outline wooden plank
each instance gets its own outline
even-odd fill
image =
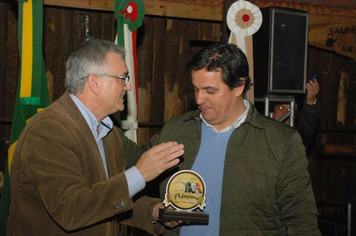
[[[178,19],[167,19],[166,48],[165,55],[167,55],[165,63],[165,83],[164,88],[165,92],[164,97],[165,102],[164,113],[164,121],[166,122],[173,117],[185,111],[186,111],[187,101],[187,83],[189,80],[185,68],[186,63],[189,58],[189,21]]]
[[[8,88],[6,83],[8,79],[6,75],[7,67],[7,50],[6,43],[7,45],[8,18],[9,4],[4,3],[0,2],[0,25],[3,27],[0,27],[0,79],[1,86],[0,87],[0,120],[5,121],[10,119],[10,113],[5,112],[8,110],[8,100],[14,100],[13,97],[9,97],[7,92]],[[10,138],[11,122],[10,124],[6,122],[1,122],[0,129],[0,170],[0,174],[4,174],[6,163],[7,158],[8,142]],[[2,187],[0,186],[0,192]],[[2,180],[0,176],[0,181]]]
[[[324,148],[324,152],[323,150],[324,155],[332,155],[349,156],[356,156],[356,148],[355,146],[347,145],[325,145]]]
[[[340,81],[340,72],[334,71],[324,71],[321,76],[322,80],[322,82],[320,78],[319,80],[319,84],[323,91],[318,94],[319,98],[321,98],[320,102],[321,106],[321,114],[325,112],[324,116],[320,114],[321,119],[322,119],[325,126],[330,128],[334,128],[337,124],[336,114],[337,114],[338,93],[338,89]]]
[[[106,14],[101,14],[101,25],[100,29],[106,29],[106,30],[101,30],[101,39],[107,40],[110,41],[114,41],[116,37],[116,20],[114,14],[110,13],[104,13]],[[107,30],[107,29],[111,29],[111,31],[109,30]]]
[[[180,3],[172,2],[166,2],[158,0],[143,0],[146,8],[146,14],[151,15],[171,17],[187,18],[194,19],[207,20],[218,21],[222,21],[223,15],[222,8],[218,6],[207,6],[195,4]]]
[[[114,1],[112,0],[97,0],[93,1],[87,0],[44,0],[43,3],[44,5],[48,5],[66,7],[83,9],[102,10],[109,11],[113,11],[114,7]]]
[[[60,10],[52,7],[45,7],[44,10],[44,19],[46,19],[44,22],[43,36],[44,48],[43,53],[46,54],[54,54],[56,50],[56,46],[60,41],[60,40],[58,32],[58,27],[57,16],[58,18],[57,12]]]
[[[1,87],[0,91],[3,92],[0,103],[1,103],[0,118],[5,121],[12,121],[15,105],[15,100],[17,92],[18,78],[19,67],[20,65],[18,45],[18,14],[9,3],[1,3],[0,8],[1,37],[0,44],[1,80]],[[4,169],[7,158],[8,141],[10,140],[11,132],[11,122],[1,123],[0,134],[2,140],[0,150],[0,171],[4,171]]]
[[[5,118],[6,98],[6,86],[2,85],[6,85],[6,60],[7,48],[5,47],[0,50],[0,83],[2,86],[0,86],[0,115],[1,113],[0,118]],[[0,25],[3,27],[0,27],[0,45],[6,45],[7,37],[7,20],[8,4],[7,4],[0,2],[0,15],[4,16],[5,17],[0,17]]]
[[[223,42],[227,43],[231,32],[227,25],[226,18],[226,17],[223,18],[222,27],[222,42]],[[224,0],[223,3],[223,16],[226,16],[228,11],[231,6],[235,1],[236,0]],[[254,1],[252,0],[251,3],[254,3]]]
[[[355,81],[356,75],[356,61],[352,61],[350,60],[346,62],[342,70],[347,74],[346,93],[347,98],[348,102],[347,101],[346,108],[347,114],[345,122],[345,127],[352,128],[356,129],[356,79]],[[353,136],[353,143],[356,143],[356,131]]]
[[[164,120],[164,108],[165,106],[164,99],[165,67],[165,54],[166,46],[165,42],[166,34],[166,24],[167,20],[163,18],[157,17],[153,17],[153,40],[151,45],[153,46],[153,56],[152,58],[153,62],[151,86],[150,115],[150,121],[153,123],[162,123]],[[150,137],[151,137],[161,130],[158,128],[150,128]]]
[[[153,49],[152,45],[154,45],[153,34],[149,34],[144,32],[153,32],[154,27],[153,18],[151,17],[144,17],[143,21],[143,25],[138,29],[137,36],[138,34],[137,43],[137,60],[141,63],[138,63],[137,77],[138,85],[138,120],[141,122],[150,122],[150,107],[151,99],[152,81],[153,53]],[[137,143],[141,145],[146,144],[149,139],[149,128],[138,128],[138,138]]]
[[[101,16],[105,12],[92,11],[88,11],[90,12],[89,17],[90,21],[89,22],[90,33],[89,36],[93,36],[95,38],[101,38]],[[80,31],[84,33],[85,33],[85,15],[83,18],[84,22],[83,20],[84,26],[83,24],[81,28],[77,27],[77,32],[78,30]],[[85,35],[86,34],[82,35],[85,36]],[[85,37],[84,38],[85,40]]]
[[[58,10],[58,17],[57,19],[59,20],[58,25],[59,25],[58,30],[60,42],[58,46],[59,46],[59,54],[62,55],[69,56],[78,47],[80,42],[76,41],[78,40],[77,35],[78,23],[77,18],[75,13],[72,9],[68,9],[64,8]]]
[[[102,12],[90,10],[80,10],[48,6],[44,8],[44,18],[46,19],[44,23],[44,55],[46,71],[49,81],[49,89],[51,102],[57,99],[64,93],[65,69],[65,63],[72,52],[78,48],[80,44],[84,42],[85,38],[85,16],[89,15],[89,36],[100,38],[111,41],[115,40],[116,28],[116,21],[112,13],[108,12]]]
[[[146,15],[150,15],[172,17],[185,18],[218,21],[222,21],[223,15],[222,8],[218,6],[207,6],[195,4],[180,3],[174,2],[168,2],[157,0],[144,0],[145,10]],[[112,11],[114,10],[114,5],[113,0],[97,0],[93,1],[89,0],[43,0],[44,4],[47,5],[67,7],[85,9]]]
[[[43,48],[44,60],[48,85],[49,95],[50,101],[52,102],[54,101],[53,97],[53,93],[55,89],[54,86],[54,77],[57,77],[57,75],[54,76],[54,64],[56,56],[55,53],[56,49],[56,45],[58,45],[59,36],[58,35],[58,27],[57,20],[58,14],[57,16],[58,9],[51,7],[45,7],[44,10],[44,19],[47,19],[44,23],[43,36]]]
[[[316,14],[310,14],[309,25],[309,44],[320,48],[335,52],[341,55],[356,59],[356,40],[355,42],[356,26],[355,28],[356,19],[345,16],[320,15]]]
[[[12,118],[14,113],[15,101],[16,96],[17,92],[18,79],[20,66],[19,49],[18,38],[18,17],[17,12],[10,10],[12,6],[9,6],[7,16],[7,39],[6,46],[7,50],[6,65],[6,80],[5,87],[7,88],[6,95],[6,105],[7,109],[5,111],[5,116]]]

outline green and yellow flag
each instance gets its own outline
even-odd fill
[[[19,48],[21,63],[13,120],[10,140],[10,144],[8,152],[8,158],[5,173],[4,183],[1,195],[0,208],[0,235],[6,235],[6,229],[10,203],[10,179],[11,163],[16,144],[21,132],[31,117],[35,115],[36,113],[50,104],[45,71],[42,49],[43,19],[43,0],[19,0],[19,17],[18,24]]]

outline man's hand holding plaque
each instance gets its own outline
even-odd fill
[[[167,207],[171,206],[175,209],[160,209],[159,213],[159,217],[161,221],[183,221],[187,222],[191,224],[208,224],[209,220],[209,215],[202,211],[205,205],[205,201],[206,187],[204,181],[200,175],[193,171],[188,170],[184,170],[178,172],[171,177],[167,184],[165,198],[163,202],[166,208]],[[201,211],[195,211],[198,207]]]

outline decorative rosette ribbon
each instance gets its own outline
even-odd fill
[[[253,4],[247,1],[243,0],[239,0],[232,4],[228,10],[226,18],[227,20],[227,24],[230,30],[231,30],[231,34],[229,39],[229,43],[233,43],[231,42],[234,41],[233,37],[236,37],[236,44],[246,53],[245,41],[244,38],[248,36],[252,35],[257,32],[262,24],[262,14],[259,8]]]
[[[116,4],[116,8],[115,15],[117,19],[120,18],[124,18],[124,24],[127,24],[131,32],[132,31],[133,31],[140,27],[142,24],[143,19],[145,14],[145,8],[144,4],[142,0],[122,0],[120,4]]]
[[[137,63],[137,30],[142,24],[145,13],[145,8],[143,0],[114,0],[114,7],[115,17],[117,20],[117,35],[116,42],[126,49],[125,61],[130,75],[130,83],[132,90],[131,92],[126,94],[125,102],[127,107],[124,111],[120,112],[120,118],[121,128],[125,131],[125,135],[133,141],[137,143],[137,133],[138,123],[137,118],[138,102]]]

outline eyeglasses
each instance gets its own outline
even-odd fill
[[[95,74],[96,76],[103,77],[111,77],[119,79],[123,79],[124,81],[124,85],[125,87],[130,79],[130,75],[125,75],[121,76],[117,75],[113,75],[99,74]],[[88,76],[84,77],[82,77],[81,80],[86,79]]]

